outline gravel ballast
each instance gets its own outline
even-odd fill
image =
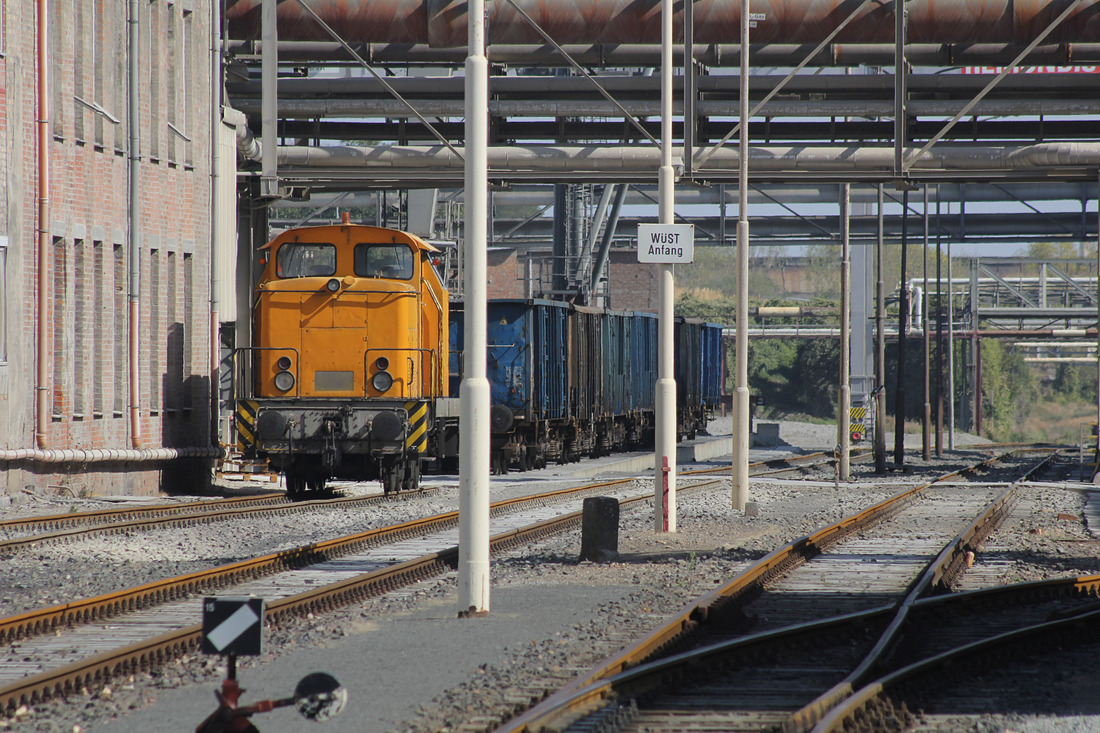
[[[750,496],[760,513],[749,518],[731,507],[728,478],[716,488],[679,494],[677,533],[654,534],[652,506],[622,512],[617,562],[578,563],[579,531],[493,558],[493,610],[486,619],[456,619],[455,573],[321,617],[300,620],[269,631],[264,656],[240,661],[246,701],[288,694],[296,679],[315,668],[333,669],[353,693],[347,714],[325,724],[324,731],[435,731],[489,728],[521,703],[600,661],[642,631],[776,547],[885,498],[937,468],[914,464],[909,472],[874,478],[866,468],[853,470],[853,483],[838,486],[830,480],[753,479]],[[304,522],[293,516],[271,526],[257,526],[230,540],[218,525],[188,528],[189,533],[153,543],[147,538],[101,538],[93,547],[59,546],[39,549],[32,557],[5,560],[0,614],[41,593],[47,579],[69,576],[56,596],[92,594],[93,577],[109,565],[117,577],[151,578],[175,575],[210,561],[195,548],[212,547],[218,557],[237,559],[304,543]],[[214,706],[213,692],[225,671],[220,659],[192,654],[155,671],[28,710],[23,717],[0,720],[0,727],[34,731],[190,731]],[[990,549],[1000,559],[1013,555],[1012,577],[1029,578],[1098,573],[1096,541],[1083,522],[1083,493],[1055,486],[1029,488],[1012,520],[1027,524],[1021,538]],[[396,522],[405,512],[423,514],[455,507],[458,489],[446,486],[437,498],[396,503],[376,517],[333,515],[318,520],[323,527],[355,526],[343,533]],[[834,429],[783,423],[781,434],[794,448],[823,450]],[[291,710],[279,710],[255,720],[264,731],[298,731],[305,725]],[[529,477],[493,478],[493,500],[531,491]],[[1067,730],[1054,721],[1013,721],[1014,730]],[[958,730],[1001,730],[992,718]],[[533,606],[537,611],[530,620],[522,615]],[[18,585],[34,590],[21,596]]]

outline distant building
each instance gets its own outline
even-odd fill
[[[0,495],[27,491],[69,495],[121,494],[150,495],[178,480],[208,476],[213,445],[210,389],[211,27],[211,0],[142,0],[138,24],[128,22],[131,3],[91,0],[4,2],[0,36],[0,197],[0,367]]]

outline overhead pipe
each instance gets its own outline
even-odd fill
[[[1100,142],[1063,142],[1015,146],[974,146],[943,143],[911,162],[909,170],[995,171],[1018,170],[1046,167],[1094,167],[1100,164]],[[657,146],[547,145],[489,146],[488,163],[495,177],[508,176],[505,172],[590,170],[620,172],[652,173],[661,156]],[[381,172],[407,169],[462,170],[463,160],[441,145],[426,146],[326,147],[285,146],[278,149],[279,167],[377,169]],[[894,165],[893,147],[843,146],[758,146],[750,147],[750,161],[754,171],[825,172],[866,172],[891,173]],[[698,174],[736,169],[740,160],[737,147],[726,147],[717,151]],[[904,153],[915,152],[916,148],[908,147]]]
[[[242,158],[256,162],[261,162],[263,158],[263,146],[248,127],[243,115],[241,115],[241,122],[235,125],[236,143],[238,153]]]
[[[590,284],[590,304],[596,305],[597,289],[605,271],[611,245],[617,231],[621,213],[630,185],[624,183],[616,186],[615,196],[607,224],[604,230],[600,246],[593,269]]]
[[[1015,202],[1020,200],[1035,201],[1057,201],[1081,198],[1080,184],[1050,181],[1039,183],[1008,183],[997,186],[985,186],[966,190],[967,201]],[[764,185],[757,184],[750,186],[748,202],[752,205],[771,203],[777,199],[788,204],[811,203],[830,203],[835,201],[835,185],[814,184]],[[545,206],[551,191],[549,184],[518,184],[505,190],[494,192],[494,202],[501,206]],[[308,209],[312,210],[329,204],[338,197],[345,206],[372,206],[377,195],[365,192],[316,193],[309,201],[281,201],[280,207]],[[677,203],[689,205],[719,204],[724,200],[718,185],[702,188],[685,188],[677,192]],[[630,188],[625,204],[630,205],[650,204],[655,194],[651,193],[651,186],[641,184]],[[859,186],[849,192],[853,203],[873,203],[876,199],[875,188]],[[939,185],[942,202],[958,201],[959,184],[945,183]],[[464,195],[459,191],[450,200],[457,202],[464,202]]]
[[[554,99],[538,98],[544,91],[532,85],[529,100],[490,99],[489,106],[490,115],[506,117],[622,117],[622,110],[636,117],[656,117],[659,113],[659,102],[645,99],[623,100],[617,105],[598,99],[584,100],[570,98]],[[289,118],[386,118],[412,120],[414,116],[406,102],[391,98],[350,96],[356,92],[328,92],[319,83],[317,93],[336,95],[301,98],[284,98],[279,100],[280,113]],[[894,113],[894,102],[887,100],[864,100],[772,99],[762,107],[760,115],[772,118],[805,117],[891,117]],[[1040,99],[1030,97],[1014,99],[984,99],[969,111],[974,116],[1055,115],[1100,115],[1100,99]],[[923,118],[951,116],[958,111],[959,102],[947,99],[909,100],[905,106],[910,115]],[[462,99],[421,98],[414,100],[418,112],[436,117],[460,118],[464,112]],[[700,100],[695,103],[695,113],[702,117],[723,117],[729,113],[729,102]],[[259,97],[235,95],[234,102],[236,108],[251,116],[261,115],[262,105]]]
[[[37,197],[38,201],[37,256],[37,365],[36,388],[36,443],[39,448],[45,448],[47,444],[49,375],[48,370],[51,340],[49,310],[51,300],[48,285],[50,260],[49,203],[49,158],[50,126],[48,55],[48,0],[38,0],[36,7],[37,75],[37,141],[38,163]]]
[[[311,0],[310,8],[329,25],[338,28],[347,42],[427,44],[433,47],[456,48],[466,46],[468,20],[465,4],[454,0]],[[1027,44],[1073,0],[987,0],[978,4],[964,0],[914,0],[906,4],[910,39],[915,43]],[[661,19],[653,4],[626,0],[588,0],[582,10],[577,0],[517,0],[517,6],[560,44],[597,43],[617,44],[660,43]],[[778,42],[787,44],[820,43],[843,18],[840,0],[755,0],[751,10],[764,16],[752,30],[755,44]],[[693,10],[698,44],[720,43],[740,36],[741,0],[699,0]],[[838,43],[883,44],[894,42],[892,17],[895,4],[875,4],[863,9],[837,39]],[[487,9],[487,44],[535,44],[542,40],[516,8],[507,3],[492,3]],[[287,40],[325,42],[324,31],[295,3],[282,3],[278,10],[279,36]],[[1079,9],[1050,39],[1051,43],[1100,42],[1100,20],[1089,5]],[[251,41],[261,37],[260,0],[237,0],[227,10],[231,38]],[[682,6],[674,17],[675,36],[682,37]]]
[[[906,45],[906,57],[914,66],[1003,66],[1015,59],[1024,46],[1008,43],[914,43]],[[655,44],[628,43],[624,44],[563,44],[562,48],[571,58],[588,67],[613,67],[658,66],[660,47]],[[398,63],[456,65],[465,58],[465,47],[444,48],[421,44],[387,43],[361,43],[357,48],[361,56],[373,63]],[[851,43],[831,43],[808,60],[808,66],[890,66],[893,62],[895,44]],[[1059,66],[1092,65],[1100,63],[1100,43],[1052,43],[1038,46],[1026,58],[1029,66]],[[491,63],[530,66],[562,66],[561,54],[544,43],[534,44],[495,44],[487,50]],[[352,61],[341,44],[329,42],[281,41],[279,45],[279,58],[287,62],[329,64]],[[798,44],[750,44],[750,55],[758,67],[789,67],[806,61],[807,46]],[[740,64],[740,44],[705,43],[692,45],[692,59],[709,68],[736,67]],[[263,41],[234,40],[228,43],[228,53],[239,59],[262,55]],[[674,48],[675,65],[683,65],[684,49]]]
[[[220,448],[210,447],[197,448],[112,449],[58,449],[54,450],[36,449],[0,449],[0,462],[23,461],[54,464],[66,463],[81,464],[119,462],[134,463],[156,461],[166,461],[184,458],[209,458],[220,457],[225,454]]]

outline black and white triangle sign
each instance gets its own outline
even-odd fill
[[[206,597],[203,602],[203,635],[201,651],[205,653],[243,656],[262,654],[264,607],[264,599],[239,597]]]

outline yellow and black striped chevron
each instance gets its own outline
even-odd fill
[[[410,401],[405,403],[405,409],[408,415],[409,431],[406,441],[406,450],[418,453],[424,453],[427,447],[428,431],[428,402]]]
[[[256,450],[255,423],[258,411],[258,402],[249,400],[238,400],[234,416],[237,438],[237,448],[243,452]]]

